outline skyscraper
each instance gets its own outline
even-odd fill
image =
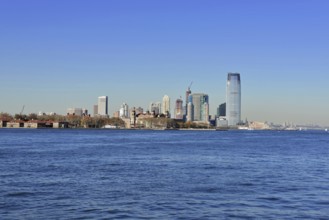
[[[222,105],[221,103],[217,109],[217,115],[218,117],[222,117],[226,116],[226,103],[222,103]]]
[[[175,119],[183,119],[184,117],[183,105],[183,101],[182,99],[178,99],[176,100],[175,109]]]
[[[98,115],[98,105],[94,105],[93,108],[94,116]]]
[[[163,98],[162,103],[162,113],[165,114],[169,113],[170,115],[170,97],[167,95],[166,94]]]
[[[189,103],[188,101],[187,110],[187,114],[186,118],[187,122],[191,122],[194,121],[194,107],[192,102],[191,100]],[[190,99],[192,100],[192,98]]]
[[[121,106],[119,113],[120,111],[119,116],[122,118],[129,118],[130,114],[129,116],[129,107],[126,103],[122,103],[124,104]]]
[[[185,102],[186,100],[185,105],[185,110],[184,108],[185,111],[184,113],[187,117],[188,111],[189,96],[191,95],[192,91],[191,92],[191,87],[193,83],[192,81],[188,88],[185,95],[186,95],[186,97]]]
[[[235,126],[239,123],[241,122],[241,81],[240,74],[238,73],[228,73],[227,81],[226,102],[226,116],[228,123],[229,126]]]
[[[206,94],[198,93],[196,94],[192,94],[189,96],[188,111],[187,117],[187,121],[191,121],[208,122],[209,120],[209,96]]]
[[[101,96],[99,97],[98,98],[98,115],[103,116],[108,116],[108,97],[106,96]]]
[[[151,104],[150,102],[150,108],[149,108],[151,113],[155,113],[153,114],[157,115],[161,113],[161,103],[159,102],[155,102],[157,103],[152,102]]]

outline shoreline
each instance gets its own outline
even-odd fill
[[[235,131],[248,132],[267,131],[292,132],[296,131],[300,132],[311,131],[323,131],[327,133],[329,133],[327,129],[323,128],[315,128],[301,129],[303,130],[297,129],[293,130],[281,129],[258,129],[248,130],[246,129],[228,128],[223,129],[219,128],[211,128],[207,129],[199,128],[179,128],[175,129],[161,128],[157,129],[147,128],[56,128],[46,127],[34,128],[18,127],[20,128],[14,127],[15,128],[9,127],[0,127],[0,130],[53,130],[100,130],[117,131],[121,130],[122,131],[184,131],[210,131],[216,131],[220,132],[225,131]]]

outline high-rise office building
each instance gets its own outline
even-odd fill
[[[222,103],[222,105],[221,103],[217,109],[217,115],[218,117],[222,117],[226,116],[226,103]]]
[[[197,94],[191,94],[189,97],[189,101],[187,109],[187,121],[194,121],[205,122],[209,122],[209,96],[206,94],[199,93]]]
[[[192,102],[188,102],[187,109],[187,114],[186,118],[187,122],[191,122],[194,121],[194,107]]]
[[[98,115],[98,105],[95,105],[94,104],[93,109],[94,116]]]
[[[187,117],[188,111],[189,96],[192,94],[191,88],[192,82],[191,84],[188,88],[185,95],[186,95],[186,97],[185,102],[186,100],[185,105],[185,109],[184,107],[185,111],[184,113]]]
[[[162,113],[164,114],[168,114],[166,113],[170,114],[170,97],[167,95],[165,95],[162,100]]]
[[[175,109],[175,119],[183,119],[184,117],[183,101],[182,99],[178,99],[176,100]]]
[[[150,108],[149,108],[151,113],[155,113],[153,114],[158,115],[161,113],[161,104],[160,102],[152,103],[154,102],[150,103]]]
[[[241,122],[241,81],[240,74],[238,73],[228,73],[227,81],[226,102],[226,116],[228,123],[229,126],[235,126],[239,123]]]
[[[108,97],[106,96],[101,96],[99,97],[98,98],[98,115],[103,116],[108,116]]]

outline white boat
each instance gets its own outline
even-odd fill
[[[109,129],[117,129],[117,126],[110,125],[106,125],[102,128]]]

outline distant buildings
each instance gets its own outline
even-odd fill
[[[173,118],[179,120],[179,123],[188,122],[200,122],[198,125],[205,123],[209,125],[214,124],[217,120],[217,126],[224,126],[233,128],[238,125],[242,125],[241,116],[241,78],[239,73],[228,73],[227,77],[226,98],[226,103],[221,103],[217,109],[217,113],[210,117],[209,112],[209,95],[202,93],[192,93],[191,88],[192,82],[188,87],[185,93],[186,97],[181,97],[175,101],[174,116]],[[125,103],[122,104],[120,109],[113,113],[113,117],[124,119],[130,119],[133,123],[131,124],[136,124],[136,118],[143,114],[146,117],[171,118],[171,101],[169,96],[165,95],[160,102],[151,102],[149,108],[146,112],[141,108],[134,108],[130,110],[128,105]],[[93,116],[102,116],[109,117],[108,102],[108,96],[99,96],[97,105],[93,105]],[[89,115],[87,110],[80,108],[68,108],[66,114],[80,116]],[[184,98],[186,98],[186,103],[184,103]]]
[[[98,115],[98,105],[94,105],[93,108],[93,114],[94,116]]]
[[[136,114],[143,114],[144,113],[144,109],[140,107],[135,108],[132,110],[134,110]]]
[[[204,122],[208,123],[209,121],[209,96],[206,94],[200,93],[196,93],[198,94],[193,94],[189,95],[188,102],[187,121],[191,121]]]
[[[98,112],[97,114],[101,116],[108,116],[108,97],[106,96],[102,96],[98,97]]]
[[[119,114],[120,118],[129,118],[130,116],[129,110],[129,106],[125,103],[124,102],[120,109]]]
[[[69,115],[82,116],[83,114],[83,109],[81,108],[68,108],[67,111],[68,116]]]
[[[153,114],[158,115],[161,113],[161,103],[159,102],[152,103],[154,102],[150,103],[150,107],[149,108],[151,113],[155,113]]]
[[[187,122],[191,122],[194,121],[194,106],[192,102],[192,101],[188,103],[187,107],[187,111],[186,120]]]
[[[221,103],[217,109],[217,115],[218,117],[222,117],[226,116],[226,103],[222,103],[222,105]]]
[[[238,73],[228,73],[227,81],[226,102],[226,118],[228,122],[228,126],[235,126],[239,123],[241,122],[241,81],[240,74]]]
[[[180,120],[184,119],[184,114],[183,101],[182,99],[177,99],[175,105],[175,116],[174,114],[175,119],[179,119]]]
[[[113,117],[116,118],[120,118],[120,111],[116,111],[113,113]]]
[[[39,111],[38,114],[38,116],[43,116],[47,115],[48,116],[53,116],[57,114],[54,112],[45,112]]]
[[[221,103],[217,109],[216,120],[215,118],[216,123],[216,127],[220,127],[224,128],[223,127],[227,128],[228,127],[228,123],[226,117],[226,103],[222,103],[222,105]]]
[[[185,103],[184,114],[186,117],[188,114],[188,109],[189,97],[192,93],[191,89],[192,83],[191,83],[187,90],[185,95],[186,95]]]
[[[164,115],[169,114],[170,116],[170,97],[167,95],[165,95],[162,100],[162,114],[166,114]]]

